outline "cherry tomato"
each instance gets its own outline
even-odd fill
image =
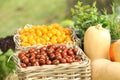
[[[52,63],[51,60],[46,60],[46,64],[49,65],[53,64]]]
[[[39,59],[39,64],[41,65],[45,65],[45,60],[43,59]]]
[[[21,52],[17,54],[19,55],[17,56],[21,59],[24,55],[25,57],[26,52]]]
[[[29,59],[26,57],[25,56],[22,60],[23,63],[28,64],[29,63]]]
[[[22,68],[26,68],[28,66],[24,63],[22,63],[20,64]]]
[[[55,57],[58,61],[59,60],[63,57],[60,55],[55,55]]]
[[[67,52],[62,51],[64,52],[61,53],[62,57],[67,56]]]
[[[28,53],[30,54],[30,58],[33,57],[37,56],[33,53]]]
[[[46,51],[47,47],[45,46],[44,46],[40,48],[41,53],[42,51]]]
[[[52,61],[55,57],[55,54],[54,53],[50,53],[49,56],[49,57]]]
[[[59,48],[55,51],[61,53],[62,51],[63,50]]]
[[[61,53],[57,51],[56,50],[55,55],[61,55]]]
[[[40,54],[37,54],[36,57],[36,59],[40,59]]]
[[[66,63],[66,59],[62,58],[60,60],[61,63]]]
[[[40,55],[40,59],[44,59],[45,61],[46,57],[47,56],[42,55]]]
[[[63,45],[60,45],[56,48],[62,49],[63,47]]]
[[[43,50],[40,54],[46,56],[47,56],[47,53],[44,51]]]
[[[39,66],[39,62],[35,62],[34,64],[33,62],[33,66]]]
[[[34,50],[36,51],[33,52],[35,55],[38,54],[38,50]]]
[[[72,50],[70,48],[67,52],[68,55],[73,55],[74,54]]]
[[[64,48],[63,51],[63,52],[67,52],[68,50],[68,48]]]
[[[78,49],[77,48],[73,48],[73,51],[76,56]]]
[[[48,55],[49,53],[53,53],[54,51],[54,49],[52,48],[48,48],[47,51]]]
[[[36,61],[37,60],[33,57],[32,57],[29,59],[31,63],[35,63]]]
[[[62,49],[66,49],[68,48],[64,45],[63,44]]]
[[[30,48],[28,52],[30,53],[34,53],[34,51],[38,51],[36,49],[32,48]]]
[[[47,49],[52,48],[55,50],[57,47],[54,45],[50,45],[52,46],[48,47],[49,48]]]
[[[67,63],[72,63],[73,61],[72,57],[68,56],[66,58]]]
[[[56,59],[54,60],[53,60],[52,64],[57,65],[61,62],[60,61]]]

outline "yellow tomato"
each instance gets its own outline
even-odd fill
[[[47,28],[50,32],[53,28],[53,26],[48,26]]]
[[[40,37],[41,35],[42,37],[42,32],[38,29],[36,31],[36,35]]]
[[[63,43],[63,38],[57,38],[57,42],[59,43]]]
[[[23,35],[21,35],[20,38],[20,40],[24,42],[28,42],[28,40],[27,36]]]
[[[41,31],[44,35],[45,34],[48,32],[47,28],[42,28]]]
[[[50,32],[48,32],[47,36],[50,38],[54,35]]]
[[[42,37],[45,41],[49,41],[50,39],[47,35],[43,35]]]
[[[30,44],[26,42],[22,42],[21,45],[22,46],[28,47],[26,46],[32,46]]]

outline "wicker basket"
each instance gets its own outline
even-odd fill
[[[20,65],[20,61],[18,57],[18,55],[17,57],[19,51],[14,54],[14,59],[16,66],[16,70],[18,74],[19,80],[91,80],[91,69],[90,62],[89,58],[85,55],[81,48],[77,47],[79,46],[68,45],[66,45],[70,47],[74,47],[78,48],[78,52],[77,54],[82,56],[82,60],[79,62],[74,62],[70,64],[69,63],[56,65],[49,65],[37,66],[33,66],[25,68],[22,68]],[[27,49],[23,49],[26,51],[27,51],[28,47]]]
[[[19,28],[15,33],[14,37],[13,38],[14,41],[16,46],[14,47],[18,50],[20,50],[26,48],[26,47],[19,45],[21,44],[20,35],[18,32],[20,31],[18,30],[22,30],[22,28]],[[70,27],[72,31],[72,35],[71,36],[73,41],[75,45],[81,46],[81,41],[76,35],[73,29],[71,28],[73,27]],[[28,24],[26,25],[25,25],[23,29],[26,28],[29,28],[33,25]],[[36,47],[41,45],[33,45],[33,47]],[[30,46],[29,46],[27,47],[32,47]]]

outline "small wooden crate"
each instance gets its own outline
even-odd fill
[[[91,70],[90,61],[88,57],[86,56],[82,50],[82,49],[75,45],[74,46],[72,45],[67,45],[70,47],[74,47],[78,48],[78,53],[76,54],[81,55],[82,59],[80,62],[74,62],[70,64],[68,63],[64,64],[52,65],[34,66],[29,67],[25,68],[22,68],[20,65],[20,61],[18,57],[18,53],[19,51],[14,54],[14,60],[16,65],[16,69],[18,74],[19,80],[91,80]],[[23,49],[27,51],[27,47],[26,49]]]

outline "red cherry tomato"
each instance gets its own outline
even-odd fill
[[[34,51],[38,51],[36,49],[32,48],[30,48],[28,52],[30,53],[34,53]]]
[[[73,51],[76,56],[78,49],[77,48],[73,48]]]
[[[68,56],[66,58],[67,63],[72,63],[73,61],[72,57]]]
[[[61,53],[62,51],[63,50],[59,48],[55,51]]]
[[[40,59],[44,59],[45,61],[46,57],[47,56],[42,55],[40,55]]]
[[[36,59],[40,59],[40,56],[42,55],[38,54],[36,55]]]
[[[31,63],[35,63],[36,61],[37,60],[33,57],[32,57],[29,59]]]
[[[33,63],[33,66],[39,66],[39,62],[35,61],[37,62]]]
[[[68,48],[64,45],[63,44],[62,49],[66,49]]]
[[[19,55],[17,56],[21,59],[24,55],[25,57],[26,52],[21,52],[17,54]]]
[[[44,59],[40,59],[39,62],[40,65],[45,65],[45,60]]]
[[[28,53],[30,54],[30,58],[33,57],[37,56],[33,53]]]
[[[57,51],[56,50],[55,55],[61,55],[61,53]]]
[[[61,63],[66,63],[66,59],[62,58],[60,60]]]
[[[62,57],[67,56],[67,52],[62,51],[64,52],[61,53]]]
[[[22,63],[20,64],[22,68],[26,68],[28,66],[24,63]]]
[[[55,57],[55,54],[54,53],[50,53],[49,56],[49,57],[52,61]]]
[[[22,60],[23,63],[28,64],[29,63],[29,59],[26,57],[25,56]]]
[[[49,65],[53,64],[52,63],[51,60],[46,60],[46,64]]]
[[[40,52],[41,55],[47,56],[47,53],[44,51]]]
[[[54,49],[52,48],[48,48],[47,51],[48,55],[49,53],[53,53],[54,51]]]
[[[55,57],[58,61],[59,60],[63,57],[60,55],[55,55]]]
[[[41,53],[42,51],[46,51],[47,47],[45,46],[44,46],[40,48]]]
[[[53,60],[52,64],[57,65],[61,62],[60,61],[56,59],[54,60]]]
[[[73,55],[74,54],[72,50],[70,48],[67,52],[68,55]]]

